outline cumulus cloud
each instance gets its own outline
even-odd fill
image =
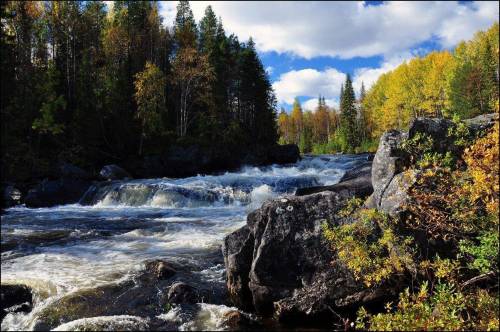
[[[397,67],[405,61],[409,60],[415,56],[415,52],[402,52],[404,53],[397,54],[385,60],[380,66],[375,68],[369,67],[364,67],[356,69],[354,73],[353,82],[353,87],[357,95],[360,92],[362,83],[364,83],[366,91],[376,82],[380,75],[391,71]]]
[[[271,75],[273,73],[274,69],[274,67],[270,66],[269,66],[265,68],[266,73],[269,75]]]
[[[471,38],[475,31],[486,28],[499,18],[498,2],[481,2],[465,3],[440,1],[430,2],[404,2],[390,1],[377,6],[367,6],[362,2],[263,2],[247,1],[241,2],[198,1],[190,3],[197,21],[203,16],[206,6],[210,4],[223,21],[225,27],[230,33],[234,33],[244,41],[252,35],[259,51],[275,51],[279,53],[287,53],[308,59],[318,56],[337,56],[343,58],[351,58],[357,56],[365,57],[377,55],[388,55],[405,51],[433,37],[444,47],[451,47],[461,40]],[[176,2],[162,3],[162,12],[166,24],[172,24],[175,13]]]
[[[277,97],[278,102],[290,104],[293,103],[294,98],[298,96],[316,98],[320,95],[325,96],[331,99],[337,99],[339,95],[342,83],[345,81],[345,74],[333,68],[327,68],[323,71],[319,71],[315,69],[307,68],[309,69],[293,70],[280,75],[279,79],[272,84]]]
[[[302,106],[303,110],[314,111],[315,111],[318,105],[318,98],[311,98],[302,103]],[[326,99],[325,97],[325,102],[327,106],[337,109],[339,105],[338,100],[332,99]]]

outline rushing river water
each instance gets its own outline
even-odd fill
[[[190,268],[192,286],[224,290],[224,267],[220,246],[224,236],[244,225],[248,212],[260,206],[266,199],[294,193],[297,188],[336,183],[345,172],[366,158],[361,155],[327,155],[315,157],[306,157],[298,163],[284,166],[246,167],[237,172],[177,179],[149,179],[112,182],[89,191],[79,204],[36,209],[17,207],[9,209],[1,216],[1,240],[2,246],[1,283],[23,283],[33,288],[37,294],[32,313],[9,313],[1,324],[2,330],[32,329],[39,313],[57,299],[85,288],[93,288],[130,279],[144,268],[146,260],[163,259]],[[220,329],[222,314],[231,309],[222,304],[203,304],[197,316],[181,325],[180,329]],[[121,315],[97,318],[109,327],[123,328],[128,321],[141,318]],[[159,318],[175,319],[175,310],[165,311]],[[58,327],[62,329],[72,329],[76,323],[70,322]]]

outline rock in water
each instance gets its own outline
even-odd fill
[[[167,279],[175,275],[177,271],[176,270],[172,265],[167,262],[160,260],[155,260],[146,263],[146,270],[156,276],[158,279],[162,280]]]
[[[193,304],[198,302],[199,298],[197,290],[193,287],[183,282],[177,282],[171,285],[167,295],[168,302],[172,304]]]
[[[0,298],[1,296],[1,305],[0,322],[9,312],[27,312],[31,311],[33,299],[33,296],[30,288],[24,285],[13,284],[13,285],[8,284],[6,285],[1,285],[0,289],[1,291]]]
[[[114,164],[110,164],[112,165],[107,165],[102,168],[100,172],[100,175],[103,179],[108,180],[120,180],[130,178],[132,178],[130,174],[122,168]]]
[[[48,207],[56,205],[77,203],[90,186],[91,182],[86,180],[62,178],[58,180],[45,180],[29,191],[25,199],[25,203],[27,207]]]
[[[21,203],[21,197],[22,195],[20,190],[11,185],[4,186],[2,186],[2,207],[7,208],[17,205]]]
[[[387,291],[376,293],[373,297],[359,295],[365,288],[361,283],[355,280],[345,267],[335,262],[335,257],[321,231],[322,224],[328,222],[335,225],[346,221],[338,217],[338,211],[344,207],[347,198],[335,192],[324,191],[320,193],[298,197],[294,196],[282,198],[265,202],[261,208],[249,214],[246,226],[230,234],[224,239],[223,250],[226,267],[228,289],[232,302],[242,308],[249,309],[253,308],[258,314],[267,315],[276,314],[280,320],[285,321],[331,315],[330,306],[335,306],[341,308],[361,305],[394,295]]]
[[[326,186],[318,186],[302,188],[298,188],[296,192],[297,197],[325,191],[331,191],[336,192],[345,197],[350,197],[354,196],[359,197],[365,197],[370,195],[373,191],[371,176],[372,162],[370,161],[365,161],[360,165],[346,172],[337,184]]]

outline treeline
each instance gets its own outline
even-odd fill
[[[160,153],[173,144],[208,146],[228,154],[247,149],[273,144],[277,141],[275,96],[252,40],[242,44],[234,35],[227,36],[220,20],[209,6],[198,25],[187,1],[180,1],[173,27],[164,27],[156,1],[116,1],[109,8],[101,1],[10,1],[1,3],[1,85],[2,179],[21,179],[44,176],[55,161],[65,160],[90,168],[140,155]]]
[[[478,32],[472,40],[460,43],[453,51],[432,52],[424,57],[414,59],[381,76],[368,92],[363,104],[366,111],[368,131],[372,137],[379,137],[383,131],[392,128],[405,128],[412,118],[422,116],[444,117],[451,118],[455,116],[464,119],[486,113],[498,111],[499,63],[499,25],[496,23],[486,31]]]
[[[353,87],[351,79],[348,74],[346,80],[340,90],[340,109],[338,110],[327,106],[324,97],[320,96],[318,100],[318,105],[314,111],[303,111],[299,99],[295,99],[291,113],[289,115],[283,108],[279,114],[278,122],[280,137],[280,143],[284,144],[293,143],[298,145],[302,153],[310,153],[319,154],[343,152],[351,153],[376,149],[376,142],[368,136],[363,103],[365,92],[364,84],[362,84],[360,95],[357,100]]]
[[[329,109],[321,98],[315,111],[303,113],[297,99],[290,115],[282,110],[278,121],[281,141],[299,143],[302,152],[327,153],[372,151],[376,149],[379,137],[385,131],[391,129],[406,129],[411,119],[422,116],[451,118],[456,117],[464,119],[499,110],[499,26],[497,22],[485,32],[478,32],[472,40],[460,43],[453,51],[432,52],[425,56],[415,58],[380,76],[376,83],[366,92],[363,86],[357,99],[348,76],[341,90],[340,110]]]

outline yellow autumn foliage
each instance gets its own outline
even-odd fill
[[[488,212],[494,214],[498,214],[499,210],[499,123],[497,121],[492,130],[484,137],[477,140],[474,145],[467,149],[464,154],[464,159],[467,165],[467,169],[473,181],[467,187],[470,197],[473,202],[480,202],[484,203]]]

